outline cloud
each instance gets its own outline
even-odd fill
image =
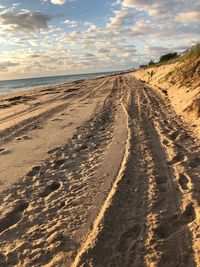
[[[8,9],[2,13],[0,9],[0,32],[1,60],[4,62],[2,75],[0,67],[0,78],[5,78],[6,74],[5,70],[16,77],[23,76],[31,76],[54,75],[58,74],[84,72],[119,69],[125,69],[143,64],[149,61],[150,58],[157,59],[162,55],[171,52],[176,52],[184,50],[189,46],[199,41],[200,28],[199,21],[199,16],[200,4],[198,0],[174,0],[170,1],[162,0],[114,0],[117,6],[110,17],[106,17],[104,22],[99,25],[93,22],[81,21],[66,19],[63,23],[63,16],[56,16],[57,18],[61,17],[60,23],[53,20],[51,26],[47,25],[52,18],[40,13],[27,10],[20,11]],[[63,4],[73,0],[60,1],[56,0],[51,0],[57,3]],[[17,33],[32,32],[32,35],[23,34],[23,35]],[[32,15],[36,13],[42,17],[37,18]],[[20,63],[14,66],[12,61]],[[43,34],[34,34],[39,31]],[[8,44],[11,49],[7,50]],[[6,63],[11,64],[8,68]]]
[[[196,22],[200,22],[200,12],[196,11],[190,11],[192,12],[188,12],[178,13],[175,17],[175,21],[181,22],[184,23]]]
[[[112,3],[111,6],[114,6],[121,5],[122,1],[123,0],[116,0],[116,2]]]
[[[7,30],[12,32],[17,31],[25,33],[33,32],[37,32],[41,30],[45,30],[49,28],[47,23],[50,19],[50,17],[39,12],[35,12],[26,10],[27,11],[23,11],[20,13],[16,14],[7,12],[7,13],[0,14],[0,23],[3,25],[7,26],[6,29]]]
[[[162,0],[123,0],[121,4],[121,9],[117,11],[114,11],[114,16],[110,19],[109,28],[119,35],[123,35],[128,37],[135,41],[139,38],[144,41],[148,37],[148,41],[165,40],[173,39],[177,41],[180,38],[186,39],[188,38],[197,38],[200,32],[200,2],[196,0],[190,0],[186,1],[180,0],[174,0],[170,1]],[[127,32],[122,32],[125,30]]]
[[[144,50],[148,52],[147,53],[152,55],[155,56],[159,56],[169,53],[177,52],[179,53],[184,51],[188,49],[191,45],[192,44],[178,45],[174,45],[170,44],[169,46],[156,46],[144,45]]]
[[[42,56],[39,54],[33,54],[29,56],[32,58],[40,58]]]
[[[142,18],[142,14],[137,12],[136,10],[120,9],[122,10],[114,11],[114,16],[110,18],[110,21],[107,25],[107,27],[118,29],[118,30],[123,27],[123,28],[125,27],[126,28],[132,26],[136,23],[137,20]]]
[[[51,3],[57,5],[62,5],[67,1],[65,0],[51,0]]]
[[[9,69],[7,68],[18,66],[19,64],[20,63],[9,62],[11,61],[8,61],[4,62],[0,62],[0,67],[1,71],[6,71]]]
[[[160,0],[123,0],[122,5],[123,7],[134,8],[140,10],[145,10],[149,15],[154,16],[161,16],[166,17],[171,15],[172,16],[178,12],[176,11],[182,12],[186,12],[195,11],[200,9],[200,2],[199,4],[197,0],[189,0],[185,1],[181,0],[170,0],[172,1]]]
[[[144,10],[148,12],[148,13],[152,15],[156,15],[160,9],[162,9],[167,5],[167,1],[159,0],[147,0],[149,1],[143,0],[125,0],[122,2],[122,6],[125,7],[132,8],[140,10]]]
[[[67,19],[67,21],[66,19],[63,23],[67,25],[68,25],[68,27],[72,28],[78,26],[78,21],[72,20]]]
[[[157,58],[165,54],[171,53],[173,52],[177,52],[177,49],[176,48],[172,46],[168,47],[158,46],[154,46],[144,45],[144,51],[146,51],[148,55],[151,55],[151,57]]]

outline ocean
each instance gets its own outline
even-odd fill
[[[51,85],[66,83],[84,79],[87,79],[100,77],[116,73],[119,73],[117,72],[103,72],[101,73],[97,73],[81,74],[73,75],[53,76],[49,77],[31,78],[24,79],[10,80],[6,80],[0,81],[0,94],[11,92],[15,92],[20,91],[25,89],[41,87]]]

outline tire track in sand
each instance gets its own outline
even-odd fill
[[[126,121],[128,135],[127,137],[124,155],[119,171],[111,189],[107,197],[102,206],[98,215],[93,224],[93,227],[89,235],[86,240],[82,246],[81,250],[78,253],[71,267],[75,267],[86,263],[87,261],[84,254],[87,254],[87,250],[90,250],[90,248],[94,243],[98,235],[101,230],[101,226],[102,220],[103,220],[108,207],[111,205],[112,199],[116,192],[118,185],[118,184],[122,178],[125,167],[126,169],[126,165],[129,155],[130,144],[131,136],[130,138],[129,120],[129,116],[127,110],[125,106],[128,103],[121,103],[122,106],[120,115],[122,116],[122,120]],[[124,98],[123,101],[125,100]]]
[[[162,145],[162,137],[159,133],[154,118],[156,112],[157,116],[156,119],[161,122],[167,119],[163,111],[165,105],[161,106],[151,102],[149,95],[146,95],[145,89],[141,86],[133,79],[128,76],[123,76],[121,85],[127,93],[131,91],[131,102],[128,108],[130,137],[128,153],[125,157],[126,161],[119,173],[120,177],[101,210],[92,231],[82,249],[77,256],[73,266],[131,266],[135,267],[150,266],[195,266],[195,260],[193,257],[193,247],[192,236],[188,224],[195,222],[195,212],[194,203],[190,202],[182,208],[179,200],[183,198],[177,190],[177,184],[175,178],[174,165],[179,164],[183,159],[178,157],[169,164],[169,154]],[[169,116],[169,121],[174,118]],[[160,112],[163,116],[159,116]],[[176,138],[173,134],[172,138]]]
[[[159,248],[161,257],[159,263],[160,266],[174,266],[174,264],[181,266],[195,266],[200,264],[198,245],[199,221],[199,203],[200,199],[198,193],[200,186],[198,176],[200,170],[197,163],[194,167],[190,168],[191,162],[194,162],[194,158],[198,159],[198,153],[200,152],[198,142],[196,142],[191,133],[185,131],[183,123],[179,120],[173,110],[169,108],[168,104],[153,91],[150,87],[146,87],[145,89],[141,90],[146,101],[146,105],[150,105],[150,116],[153,118],[152,121],[166,155],[169,173],[171,173],[168,182],[168,187],[165,186],[165,190],[168,196],[166,209],[158,218],[157,228],[152,231],[152,234],[158,236],[155,246]],[[162,112],[156,113],[159,109]],[[176,208],[174,212],[172,208]]]
[[[84,124],[78,128],[72,139],[65,145],[49,151],[50,158],[45,161],[41,166],[34,166],[22,180],[1,193],[1,198],[4,204],[0,206],[1,216],[0,224],[1,228],[0,239],[0,244],[2,251],[0,254],[0,265],[5,266],[9,265],[14,266],[47,266],[70,266],[80,246],[89,232],[93,222],[113,183],[113,179],[117,172],[123,156],[126,137],[126,130],[123,110],[119,101],[123,96],[119,86],[120,79],[117,78],[112,85],[110,93],[97,114]],[[15,207],[15,201],[26,201],[28,204],[26,209],[18,211]],[[8,224],[6,219],[10,219],[12,223]]]
[[[3,202],[0,206],[1,215],[0,220],[0,266],[46,266],[50,267],[59,266],[93,266],[97,267],[106,266],[111,267],[175,266],[188,267],[198,265],[198,245],[196,241],[198,234],[198,212],[197,205],[199,200],[198,189],[199,158],[198,153],[199,149],[195,142],[181,126],[171,109],[155,92],[139,83],[129,75],[118,75],[113,81],[111,88],[104,84],[103,89],[112,91],[91,119],[78,128],[72,139],[65,145],[49,151],[50,158],[44,161],[42,165],[33,167],[20,181],[1,193],[1,198]],[[90,97],[98,97],[95,93],[88,90]]]

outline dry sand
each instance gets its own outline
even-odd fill
[[[137,70],[134,74],[136,78],[149,83],[152,86],[164,94],[169,100],[178,115],[182,117],[183,121],[184,119],[192,129],[192,130],[200,139],[200,67],[196,69],[196,73],[191,74],[191,70],[186,62],[175,62],[177,63],[162,65],[160,66]],[[198,62],[198,58],[196,61],[194,58],[193,63]],[[152,72],[153,74],[152,79],[149,74]],[[184,72],[186,77],[182,77]]]
[[[83,81],[13,94],[8,94],[0,97],[0,266],[28,267],[33,266],[75,266],[131,266],[135,267],[150,266],[200,266],[199,251],[199,232],[200,147],[199,140],[184,121],[176,114],[168,98],[157,90],[135,79],[131,73]]]

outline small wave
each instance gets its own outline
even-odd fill
[[[68,82],[72,82],[78,80],[86,79],[95,78],[115,73],[118,73],[116,72],[105,72],[103,73],[95,73],[83,74],[71,75],[57,76],[47,77],[31,78],[27,79],[9,80],[0,81],[0,94],[8,92],[11,92],[18,91],[30,88],[34,88],[38,87],[51,85],[64,83]]]

